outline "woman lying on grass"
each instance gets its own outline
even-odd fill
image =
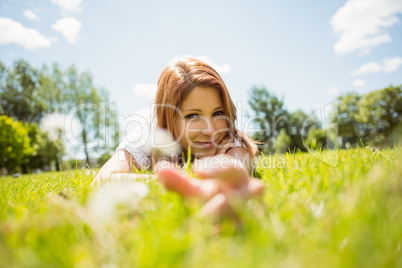
[[[211,66],[199,60],[190,58],[182,58],[164,69],[159,79],[155,103],[156,128],[167,130],[181,149],[177,152],[170,144],[164,147],[171,148],[169,161],[161,159],[159,153],[152,153],[139,146],[137,142],[132,142],[133,137],[121,143],[112,157],[100,170],[94,181],[98,182],[108,178],[114,173],[128,173],[144,168],[151,168],[158,174],[158,178],[167,189],[177,192],[187,199],[197,198],[206,202],[203,209],[204,214],[220,216],[232,212],[231,203],[234,197],[240,197],[243,203],[250,198],[262,195],[263,188],[259,179],[251,178],[252,166],[252,159],[256,156],[257,148],[253,141],[235,128],[236,110],[228,91],[221,77]],[[183,166],[184,164],[180,156],[188,154],[188,148],[191,153],[191,160],[197,159],[193,164],[193,173],[204,180],[194,179],[182,172],[176,165]],[[133,133],[138,137],[141,133]]]

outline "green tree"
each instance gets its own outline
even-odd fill
[[[28,131],[28,135],[30,138],[30,143],[33,150],[32,154],[29,157],[29,161],[22,166],[24,172],[32,172],[33,169],[45,169],[46,167],[50,167],[54,165],[57,171],[62,170],[62,156],[65,150],[62,139],[58,139],[52,142],[48,137],[47,133],[39,129],[37,124],[33,123],[29,124],[25,124]]]
[[[314,114],[310,115],[307,114],[301,110],[297,110],[289,114],[288,119],[286,131],[288,136],[290,137],[289,149],[294,150],[307,151],[304,141],[307,137],[309,130],[315,128],[321,128],[321,124],[319,123],[317,118]]]
[[[9,72],[6,66],[0,61],[0,113],[2,116],[5,112],[3,109],[2,99],[3,93],[4,91],[5,93],[7,83],[8,73]]]
[[[255,133],[254,138],[258,141],[265,143],[263,150],[265,152],[275,152],[275,141],[276,137],[282,129],[287,128],[288,113],[284,106],[283,100],[278,98],[275,94],[270,93],[265,87],[259,87],[253,86],[249,94],[249,100],[248,102],[250,106],[255,113],[254,122],[260,130]]]
[[[327,144],[327,130],[323,129],[313,128],[309,130],[306,141],[305,142],[308,147],[309,145],[309,148],[316,149],[325,148]]]
[[[361,98],[358,104],[359,112],[357,116],[358,120],[362,126],[363,134],[369,142],[375,145],[385,145],[387,139],[402,122],[402,86],[388,86],[390,87],[368,93]]]
[[[28,131],[24,124],[18,121],[15,121],[10,117],[1,114],[0,119],[0,167],[4,167],[11,171],[15,171],[19,167],[25,163],[29,162],[29,157],[34,151],[30,144],[30,140],[28,136]]]
[[[37,90],[40,97],[41,101],[44,105],[46,110],[46,114],[53,113],[61,113],[63,110],[63,106],[64,102],[62,89],[64,88],[63,76],[62,72],[57,64],[53,64],[51,70],[47,65],[43,65],[38,77],[38,86]]]
[[[39,72],[32,67],[24,60],[19,60],[13,63],[13,68],[9,70],[3,66],[0,67],[1,74],[0,103],[2,113],[19,121],[28,122],[39,122],[46,109],[46,106],[38,92],[39,78]]]
[[[73,65],[66,71],[66,80],[65,87],[63,91],[65,104],[68,110],[67,114],[71,115],[79,121],[83,129],[80,134],[78,147],[82,148],[84,152],[86,160],[86,164],[90,164],[90,151],[101,153],[109,150],[111,145],[104,141],[109,140],[111,136],[115,137],[118,133],[116,123],[116,112],[107,108],[109,104],[109,96],[105,90],[99,90],[94,86],[91,74],[86,72],[80,74]],[[109,119],[114,118],[114,121]]]
[[[338,104],[337,111],[332,111],[332,113],[337,113],[337,117],[333,117],[332,122],[337,124],[338,130],[338,135],[342,136],[344,142],[348,142],[352,144],[356,144],[364,133],[364,126],[359,121],[359,103],[361,99],[360,95],[354,92],[351,92],[339,97],[338,98]]]
[[[276,153],[283,153],[287,152],[287,151],[291,145],[291,139],[287,133],[286,133],[285,129],[281,129],[278,136],[276,140]]]

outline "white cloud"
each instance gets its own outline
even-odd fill
[[[52,44],[51,40],[47,37],[41,34],[35,29],[31,28],[27,28],[20,23],[8,18],[0,18],[0,44],[10,44],[12,43],[22,45],[24,48],[29,49],[41,48],[50,47]]]
[[[378,73],[382,70],[382,66],[379,64],[375,62],[369,62],[359,67],[358,69],[351,72],[352,73],[350,74],[355,76],[367,73]]]
[[[393,58],[388,58],[384,59],[383,64],[384,72],[387,72],[385,73],[396,71],[402,63],[402,58],[400,57],[395,57]]]
[[[358,87],[366,85],[366,81],[361,79],[357,79],[353,81],[353,85],[356,87]]]
[[[57,43],[58,42],[58,38],[53,36],[51,38],[50,36],[50,40],[54,43]]]
[[[354,76],[365,74],[368,73],[374,73],[384,72],[386,73],[396,71],[402,63],[402,58],[400,57],[396,57],[392,58],[385,58],[381,64],[374,62],[369,62],[361,66],[357,69],[349,73]]]
[[[332,87],[334,88],[329,89],[327,93],[330,95],[334,95],[338,93],[339,91],[340,90],[336,87]]]
[[[52,0],[52,4],[53,3],[59,6],[62,10],[66,11],[70,11],[75,12],[73,11],[79,12],[82,10],[80,6],[82,0]]]
[[[73,17],[66,17],[56,21],[56,23],[51,26],[54,29],[59,32],[66,38],[69,43],[74,43],[78,40],[79,36],[79,32],[82,26],[82,22]]]
[[[402,1],[398,0],[348,0],[343,7],[337,10],[331,19],[330,23],[335,34],[339,35],[339,40],[335,43],[334,48],[335,52],[339,54],[344,54],[356,50],[361,50],[364,52],[369,52],[371,48],[382,43],[391,41],[391,37],[385,31],[386,27],[391,27],[399,21],[395,14],[402,13]]]
[[[132,86],[132,90],[135,95],[138,96],[150,99],[154,99],[156,94],[157,89],[157,85],[155,84],[137,84]]]
[[[23,15],[27,18],[31,20],[36,20],[40,18],[34,13],[34,12],[30,10],[27,10],[23,12]]]
[[[189,57],[198,59],[205,62],[206,63],[216,70],[220,75],[224,74],[229,73],[231,72],[231,68],[229,64],[225,63],[221,65],[219,65],[213,62],[206,56],[202,56],[184,55],[180,55],[182,56],[177,56],[172,59],[171,62],[172,63],[176,62],[178,60],[183,57]]]

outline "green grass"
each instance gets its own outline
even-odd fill
[[[0,267],[209,267],[402,267],[402,170],[400,149],[388,150],[374,152],[368,149],[352,149],[335,155],[330,152],[322,152],[317,156],[322,159],[339,161],[336,166],[327,165],[308,153],[279,155],[259,158],[260,167],[254,172],[265,184],[265,192],[262,202],[251,200],[244,211],[240,211],[241,226],[227,219],[218,226],[196,216],[200,206],[196,203],[186,204],[177,194],[165,191],[157,181],[147,181],[151,192],[137,205],[129,209],[119,208],[119,214],[112,220],[103,224],[88,210],[90,196],[102,186],[89,187],[93,177],[84,171],[77,171],[28,175],[15,179],[8,177],[0,177]]]

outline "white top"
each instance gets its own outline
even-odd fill
[[[117,148],[116,151],[121,150],[119,149],[124,149],[132,155],[138,164],[140,168],[144,168],[149,169],[151,166],[151,144],[150,146],[151,140],[151,136],[152,132],[149,126],[141,126],[136,128],[127,135]],[[236,139],[234,142],[236,147],[241,147],[248,148],[240,140]],[[174,151],[173,147],[169,147],[172,152]]]
[[[141,125],[130,132],[125,138],[119,145],[116,150],[124,149],[132,155],[138,164],[140,168],[147,168],[147,169],[151,167],[151,161],[150,152],[143,147],[148,148],[150,141],[149,136],[150,138],[150,130],[149,126]]]

